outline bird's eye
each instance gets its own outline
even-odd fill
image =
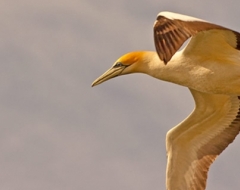
[[[120,62],[117,62],[113,67],[115,68],[123,66],[124,65]]]

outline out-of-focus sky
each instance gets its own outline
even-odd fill
[[[119,77],[94,88],[90,87],[93,80],[111,66],[118,57],[127,52],[137,50],[154,50],[152,34],[152,27],[158,12],[167,10],[201,18],[240,31],[239,16],[240,0],[227,1],[187,0],[180,1],[176,0],[124,0],[120,1],[102,0],[2,0],[0,4],[0,134],[0,189],[8,190],[134,190],[165,189],[165,171],[166,163],[165,136],[168,130],[180,122],[190,113],[195,105],[187,88],[164,82],[139,74]],[[240,136],[221,155],[212,166],[210,170],[207,189],[215,190],[240,189],[239,177],[240,171]]]

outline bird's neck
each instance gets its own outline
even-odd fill
[[[187,86],[189,81],[188,71],[187,73],[188,66],[184,62],[180,54],[182,53],[176,53],[172,58],[167,64],[164,64],[164,62],[160,60],[156,52],[146,52],[144,58],[144,59],[140,67],[140,72],[143,73],[147,74],[155,78],[166,81],[175,83],[180,85]]]

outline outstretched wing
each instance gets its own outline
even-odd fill
[[[161,12],[157,17],[157,19],[154,25],[154,39],[156,50],[161,60],[166,64],[179,49],[186,40],[191,37],[196,35],[201,32],[210,30],[215,29],[223,31],[228,30],[226,31],[231,31],[230,38],[234,38],[235,42],[227,42],[235,48],[240,49],[240,34],[236,32],[215,24],[210,23],[206,21],[192,17],[174,13],[166,12]],[[225,35],[222,35],[223,38],[229,38]],[[228,41],[227,39],[224,40]],[[199,44],[194,44],[197,45]]]
[[[167,137],[168,167],[167,165],[167,185],[168,189],[180,189],[205,190],[208,171],[210,166],[216,158],[235,138],[239,134],[240,128],[240,97],[234,96],[211,94],[205,94],[191,89],[196,105],[195,109],[193,112],[186,120],[168,132]]]

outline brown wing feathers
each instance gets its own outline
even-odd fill
[[[165,17],[161,15],[158,15],[156,23],[155,21],[154,30],[154,40],[156,48],[156,50],[161,60],[163,60],[165,64],[166,64],[187,39],[194,35],[195,35],[199,32],[208,30],[213,29],[223,29],[227,30],[224,27],[210,23],[202,21],[197,20],[195,21],[184,21],[176,19],[170,19]],[[238,50],[240,47],[240,35],[239,33],[235,33],[238,40]]]
[[[240,33],[234,31],[235,37],[236,35],[237,44],[236,49],[240,50]]]
[[[154,27],[154,39],[156,48],[159,55],[160,59],[164,61],[165,64],[170,60],[173,55],[181,46],[191,35],[187,31],[183,30],[180,30],[181,26],[179,26],[177,22],[166,18],[162,16],[159,16],[156,23]]]

